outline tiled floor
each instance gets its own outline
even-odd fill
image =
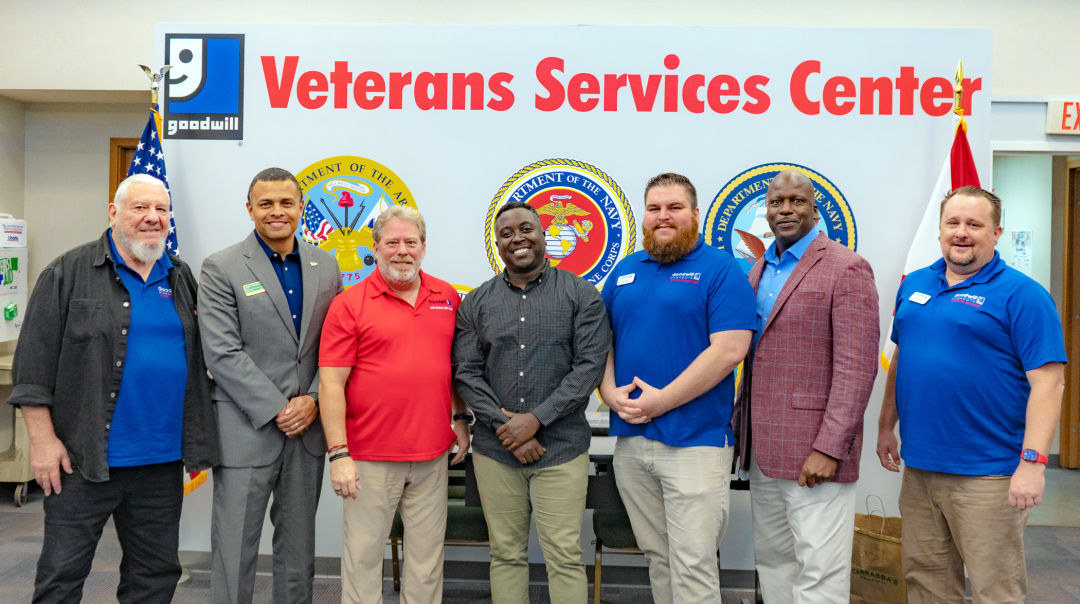
[[[1029,572],[1028,603],[1080,603],[1080,484],[1080,471],[1050,470],[1048,474],[1048,484],[1043,504],[1031,514],[1025,538],[1026,554]],[[40,490],[33,489],[29,504],[17,509],[12,503],[13,485],[0,485],[0,602],[27,602],[32,592],[35,565],[41,546],[43,516]],[[110,523],[99,546],[90,577],[86,582],[83,601],[87,603],[114,602],[120,551]],[[444,602],[448,604],[490,602],[488,587],[484,581],[446,581]],[[203,564],[192,564],[195,571],[176,591],[175,602],[206,602],[208,593],[209,577]],[[603,602],[651,602],[647,588],[640,586],[605,586]],[[314,602],[340,602],[340,579],[335,576],[318,576],[316,581]],[[270,576],[260,574],[256,587],[256,602],[268,602],[270,598]],[[724,603],[738,603],[753,596],[749,591],[724,591]],[[535,584],[531,589],[533,603],[548,603],[545,586]],[[390,604],[399,601],[389,580],[384,585],[384,601]]]

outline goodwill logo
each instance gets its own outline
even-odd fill
[[[615,181],[595,166],[572,159],[546,159],[526,166],[514,174],[501,186],[489,207],[485,224],[487,255],[493,270],[500,271],[504,268],[498,254],[494,218],[500,208],[508,202],[525,202],[537,209],[545,235],[546,255],[552,265],[579,275],[599,288],[618,261],[633,252],[636,243],[635,238],[634,218],[624,193]]]
[[[172,66],[165,79],[164,108],[164,138],[178,139],[243,140],[243,128],[244,34],[165,34],[165,63]]]
[[[346,289],[360,282],[375,268],[374,245],[372,229],[379,214],[393,205],[407,206],[418,209],[411,193],[400,177],[384,165],[371,159],[352,156],[336,156],[319,161],[295,173],[303,193],[303,212],[297,233],[303,240],[335,255]]]
[[[771,180],[782,171],[797,170],[805,174],[813,183],[815,190],[815,201],[819,214],[816,230],[823,232],[830,238],[854,251],[857,245],[856,224],[849,205],[838,188],[823,175],[807,167],[791,163],[774,163],[755,166],[732,178],[714,198],[706,215],[704,234],[706,242],[733,255],[747,275],[754,263],[763,256],[772,240],[773,235],[766,219],[766,207],[765,197]]]

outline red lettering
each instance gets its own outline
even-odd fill
[[[962,85],[961,106],[965,115],[973,115],[972,102],[972,95],[976,92],[982,90],[982,78],[977,78],[973,80],[966,78],[962,79]]]
[[[771,104],[771,100],[764,88],[771,79],[763,75],[753,75],[746,79],[744,83],[744,90],[753,102],[749,101],[744,102],[742,109],[748,113],[757,115],[766,112]]]
[[[328,92],[328,82],[326,77],[323,73],[316,71],[308,71],[301,75],[297,85],[297,94],[298,100],[303,107],[307,109],[317,109],[323,106],[327,99],[327,94],[317,94]]]
[[[705,104],[700,98],[698,94],[699,90],[705,87],[705,76],[697,73],[686,78],[682,91],[682,97],[683,103],[687,110],[693,113],[703,113],[705,109]]]
[[[348,103],[349,84],[351,83],[353,74],[348,69],[348,63],[345,61],[335,61],[334,68],[330,76],[330,81],[334,89],[334,108],[346,108]]]
[[[1071,124],[1067,124],[1067,120],[1070,116],[1069,111],[1072,103],[1063,103],[1062,114],[1061,129],[1064,130],[1073,129],[1073,126]]]
[[[657,74],[650,75],[647,79],[647,84],[643,87],[642,77],[640,74],[628,75],[629,86],[635,105],[635,109],[639,112],[647,112],[651,111],[655,103],[656,96],[658,92],[661,80],[661,76]]]
[[[1074,103],[1073,104],[1077,110],[1077,118],[1074,122],[1072,129],[1076,130],[1080,130],[1080,102]]]
[[[579,73],[570,78],[567,88],[567,99],[570,107],[576,111],[583,112],[589,111],[596,107],[599,103],[599,97],[600,85],[598,79],[591,74],[585,73]]]
[[[539,94],[535,95],[535,107],[542,111],[553,111],[561,107],[565,97],[564,91],[558,79],[551,74],[555,72],[562,72],[564,68],[564,60],[557,57],[548,57],[538,62],[536,70],[536,77],[539,84],[548,92],[549,96],[543,97]]]
[[[276,68],[276,58],[272,56],[262,56],[261,60],[270,104],[271,108],[288,108],[292,87],[298,62],[298,56],[286,56],[280,78]]]
[[[452,77],[453,84],[452,101],[451,109],[458,110],[464,110],[466,107],[466,90],[469,90],[469,109],[474,110],[482,110],[484,105],[483,102],[484,78],[482,74],[473,72],[475,73],[454,73]]]
[[[827,80],[823,90],[822,101],[828,113],[834,115],[844,115],[848,113],[855,107],[855,101],[843,101],[840,99],[853,99],[856,95],[854,82],[849,78],[842,76],[834,76]]]
[[[619,90],[627,85],[627,74],[604,74],[604,94],[603,111],[617,111],[618,103],[618,94]]]
[[[389,109],[402,109],[402,104],[403,95],[404,88],[412,82],[412,72],[390,72],[389,101]]]
[[[860,90],[860,105],[859,114],[864,115],[875,115],[874,100],[875,94],[878,100],[876,113],[883,115],[892,115],[893,96],[892,79],[888,77],[880,77],[876,78],[862,77],[859,84]]]
[[[951,81],[941,77],[933,77],[925,80],[920,90],[920,100],[923,111],[927,114],[933,116],[941,116],[947,114],[953,106],[954,98],[954,91]]]
[[[810,75],[820,73],[821,65],[820,61],[814,60],[808,60],[799,64],[793,71],[790,81],[790,94],[794,107],[805,115],[817,115],[820,111],[820,104],[816,101],[812,101],[807,97],[806,90],[807,81]]]
[[[676,112],[678,109],[678,75],[664,75],[664,82],[665,91],[664,98],[664,112]],[[678,68],[680,61],[679,57],[674,54],[668,54],[664,60],[664,64],[667,69],[672,70]]]
[[[738,81],[732,76],[724,74],[716,76],[710,80],[707,90],[707,98],[709,106],[714,112],[722,114],[731,113],[739,106],[739,99],[723,100],[723,97],[730,96],[738,97],[740,93]]]
[[[374,110],[381,106],[384,99],[383,94],[385,91],[385,82],[381,74],[373,71],[366,71],[358,74],[354,82],[353,93],[354,99],[360,109],[369,110]]]
[[[900,70],[900,76],[895,79],[896,89],[899,94],[899,115],[912,115],[914,106],[914,96],[915,92],[919,87],[919,79],[914,76],[914,67],[910,66],[902,66]]]
[[[414,98],[417,108],[427,111],[432,109],[443,110],[447,109],[447,82],[448,78],[446,73],[421,72],[416,77],[414,85]]]
[[[489,81],[489,89],[494,95],[492,99],[488,101],[487,107],[495,111],[505,111],[512,107],[514,102],[514,96],[508,85],[512,80],[514,76],[506,72],[500,72],[493,74]]]

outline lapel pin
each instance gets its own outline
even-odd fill
[[[310,261],[310,266],[312,266],[313,267],[318,265],[318,262],[314,261]]]

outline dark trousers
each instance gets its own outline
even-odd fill
[[[87,481],[77,472],[62,476],[62,491],[44,499],[45,523],[43,548],[38,563],[33,602],[77,602],[81,600],[83,585],[90,571],[97,544],[108,518],[113,517],[122,553],[117,598],[119,602],[170,602],[181,574],[178,556],[179,526],[183,490],[181,461],[134,467],[110,468],[110,480],[99,483]]]

